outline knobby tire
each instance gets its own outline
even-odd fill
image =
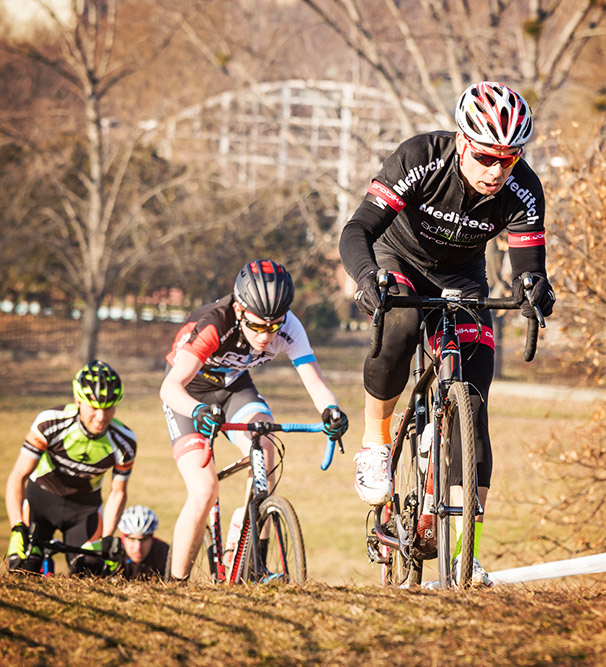
[[[439,462],[440,466],[440,495],[445,506],[450,506],[450,468],[452,453],[452,438],[455,428],[460,432],[463,498],[462,505],[463,512],[462,521],[462,549],[460,555],[460,572],[459,587],[466,587],[470,584],[473,570],[475,519],[477,509],[476,494],[477,490],[476,479],[475,445],[472,408],[467,383],[457,381],[452,384],[448,391],[442,428],[442,439]],[[451,516],[441,512],[438,515],[438,565],[440,585],[444,587],[452,586],[450,536]]]
[[[263,534],[264,527],[268,525],[269,539],[266,558],[262,566],[262,570],[259,581],[264,582],[278,581],[276,582],[303,584],[307,577],[307,568],[303,537],[298,518],[292,505],[287,499],[279,496],[270,496],[263,501],[259,507],[258,528],[258,535]],[[248,548],[244,570],[244,580],[254,581],[254,563],[252,549]]]
[[[410,532],[408,536],[410,541],[409,551],[404,558],[399,550],[382,547],[382,554],[388,556],[389,562],[382,564],[381,577],[383,586],[421,585],[423,570],[423,561],[415,557],[412,545],[414,538],[414,533],[422,504],[422,490],[424,486],[417,463],[417,457],[411,455],[411,447],[410,438],[413,433],[408,433],[404,438],[396,470],[394,474],[394,493],[398,495],[403,522]],[[391,519],[396,508],[390,503],[384,508],[384,521]],[[407,501],[415,505],[414,511],[407,505]],[[395,528],[392,523],[392,532],[397,535]],[[405,519],[408,511],[409,521]],[[421,502],[417,500],[421,496]]]

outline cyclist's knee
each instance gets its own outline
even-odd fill
[[[205,516],[210,508],[214,503],[218,495],[219,487],[218,479],[213,480],[213,481],[200,486],[197,488],[188,488],[187,502],[192,510],[199,516]]]
[[[396,308],[389,311],[385,318],[383,342],[388,344],[386,350],[395,347],[407,346],[411,340],[415,345],[418,340],[421,317],[418,310],[413,309]]]

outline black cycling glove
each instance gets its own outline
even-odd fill
[[[539,307],[544,317],[549,317],[552,313],[556,298],[553,289],[546,276],[538,274],[533,274],[533,284],[531,292],[531,303],[525,297],[525,293],[521,277],[516,277],[513,282],[512,287],[513,298],[521,307],[523,316],[527,318],[532,319],[536,317],[533,307],[535,304]]]
[[[106,536],[101,539],[101,552],[104,559],[109,560],[116,561],[120,559],[124,552],[123,546],[120,537]]]
[[[195,430],[207,438],[209,438],[226,422],[224,413],[222,409],[219,405],[215,404],[210,405],[202,403],[194,408],[192,414]]]
[[[342,437],[348,429],[348,419],[345,413],[336,406],[334,405],[330,405],[322,412],[322,420],[324,424],[323,432],[333,441]]]
[[[354,299],[360,311],[372,316],[374,312],[380,305],[380,295],[379,288],[376,282],[377,269],[370,271],[360,278],[354,295]],[[388,276],[389,280],[388,285],[388,297],[385,301],[384,311],[386,312],[390,309],[389,302],[389,294],[398,295],[398,290],[396,281],[393,275],[389,272]]]

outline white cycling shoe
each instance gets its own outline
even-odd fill
[[[361,499],[370,505],[379,506],[388,502],[391,496],[391,464],[390,449],[388,445],[372,445],[368,447],[363,447],[360,452],[354,455],[354,460],[357,464],[355,487]]]
[[[480,564],[477,558],[474,557],[472,573],[471,586],[475,588],[490,587],[494,585],[488,574]],[[457,556],[454,560],[452,566],[452,576],[455,583],[457,586],[459,584],[460,576],[460,567],[459,569],[460,556]]]

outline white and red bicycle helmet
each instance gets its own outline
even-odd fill
[[[504,147],[522,147],[530,138],[533,128],[532,111],[523,97],[513,90],[498,82],[482,81],[468,87],[461,96],[457,104],[455,116],[456,122],[461,131],[470,139],[482,144]]]

